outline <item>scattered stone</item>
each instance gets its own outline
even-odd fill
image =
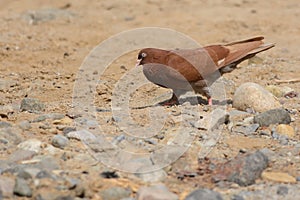
[[[16,182],[13,190],[14,194],[18,195],[19,196],[31,197],[32,195],[32,190],[26,180],[25,180],[21,178],[16,178]]]
[[[293,127],[290,126],[285,124],[279,124],[276,128],[276,132],[282,135],[283,135],[287,136],[291,138],[295,136],[295,132],[293,128]]]
[[[177,200],[179,199],[177,195],[169,191],[167,187],[166,186],[162,184],[157,184],[159,185],[156,185],[148,187],[142,187],[138,190],[137,195],[137,200],[148,200],[152,199],[159,200]]]
[[[22,133],[21,129],[20,129],[16,127],[7,127],[9,128],[4,128],[0,129],[0,149],[6,149],[11,147],[15,147],[15,145],[19,144],[22,140],[20,136],[23,135],[20,133]]]
[[[69,20],[69,18],[73,17],[75,15],[70,12],[66,10],[62,9],[50,8],[46,8],[48,9],[42,9],[38,10],[30,11],[27,12],[22,15],[22,19],[26,21],[31,25],[36,25],[40,23],[49,21],[54,20],[58,18]]]
[[[214,110],[209,115],[203,116],[203,118],[195,122],[193,125],[196,128],[204,130],[212,130],[217,129],[220,125],[225,123],[229,121],[229,115],[225,110],[218,108]]]
[[[247,186],[253,184],[257,178],[259,178],[264,169],[268,166],[268,157],[260,151],[256,151],[255,153],[238,155],[237,157],[232,160],[218,166],[214,172],[213,176],[213,180],[216,182],[221,181],[225,181],[224,180],[237,183],[241,186]]]
[[[0,128],[6,128],[11,127],[11,124],[9,122],[1,121],[0,122]]]
[[[288,188],[285,186],[279,186],[277,190],[277,194],[283,196],[287,195],[288,193]]]
[[[52,139],[52,144],[53,146],[58,148],[63,149],[68,145],[69,141],[70,140],[66,137],[62,135],[55,135]]]
[[[42,143],[40,140],[34,139],[31,139],[27,140],[19,144],[18,147],[20,149],[32,151],[38,153],[41,151],[41,147]]]
[[[274,161],[277,159],[277,154],[273,151],[267,148],[262,148],[264,149],[258,150],[265,155],[268,159],[268,160],[273,162]]]
[[[289,141],[288,137],[283,135],[280,135],[279,138],[279,143],[282,145],[288,145]]]
[[[113,187],[106,189],[102,191],[100,191],[100,197],[101,195],[102,199],[109,200],[118,200],[122,198],[125,198],[130,196],[132,192],[131,189],[127,188],[117,187]]]
[[[228,114],[229,114],[229,121],[231,122],[235,122],[242,121],[246,118],[252,115],[247,112],[242,111],[238,110],[230,110]]]
[[[29,121],[25,120],[24,120],[20,122],[19,123],[19,127],[23,130],[30,130],[31,129],[31,125]]]
[[[252,125],[248,125],[234,126],[232,129],[232,131],[235,132],[240,133],[247,136],[248,135],[250,135],[256,132],[259,127],[259,124],[250,124]]]
[[[39,113],[45,110],[45,105],[37,99],[33,98],[24,98],[21,102],[20,110],[21,112],[26,111],[33,113]]]
[[[31,177],[36,177],[36,176],[41,170],[41,169],[33,167],[26,167],[28,168],[24,168],[24,169],[20,171],[23,171],[29,174],[30,174]]]
[[[286,173],[282,172],[268,172],[264,171],[261,176],[262,176],[263,179],[276,182],[287,183],[295,183],[297,182],[295,177],[292,176]]]
[[[246,200],[241,196],[236,194],[232,196],[231,200]]]
[[[17,177],[22,179],[27,180],[32,179],[32,175],[27,171],[26,171],[23,169],[22,169],[17,173]]]
[[[157,170],[152,172],[146,172],[146,173],[143,171],[149,171],[146,169],[150,168],[146,166],[147,167],[142,167],[139,169],[138,169],[136,174],[135,175],[143,181],[146,182],[156,182],[164,180],[167,176],[166,172],[162,169]],[[141,171],[141,173],[137,173],[140,171]]]
[[[64,135],[67,135],[69,132],[76,131],[76,128],[74,127],[64,127],[63,132]]]
[[[41,115],[36,118],[30,121],[30,122],[35,123],[45,121],[47,119],[47,115]]]
[[[32,157],[36,155],[36,152],[35,151],[20,149],[14,152],[10,155],[8,160],[12,163],[16,163],[24,160],[28,160],[32,158]]]
[[[11,197],[13,194],[15,182],[12,178],[7,177],[3,176],[0,176],[0,191],[2,191],[3,198],[4,197]]]
[[[277,109],[275,109],[269,110],[265,112],[259,114],[254,117],[254,122],[259,124],[261,126],[268,126],[272,124],[288,124],[291,122],[291,118],[288,112],[288,111],[285,110],[281,108]]]
[[[66,116],[64,114],[58,113],[49,113],[51,114],[47,114],[44,116],[48,119],[56,120],[60,120],[64,118]]]
[[[255,83],[248,82],[241,85],[236,91],[233,98],[233,107],[240,110],[244,111],[248,108],[254,109],[257,112],[262,112],[275,108],[280,108],[281,106],[279,102],[270,92],[266,90],[261,86]]]
[[[194,191],[189,194],[185,199],[186,200],[221,200],[223,199],[221,195],[219,193],[212,190],[206,189],[198,189]]]
[[[45,170],[43,170],[39,171],[36,175],[35,178],[40,179],[46,178],[55,179],[54,175],[49,172]]]

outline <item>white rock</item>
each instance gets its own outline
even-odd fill
[[[257,112],[261,112],[276,108],[280,108],[281,106],[278,100],[268,91],[261,86],[255,83],[248,82],[241,85],[236,91],[233,98],[233,107],[240,110],[246,111],[247,108],[251,108]]]
[[[34,139],[31,139],[27,140],[19,144],[18,147],[20,149],[33,151],[37,153],[39,153],[41,149],[42,142],[40,140]]]

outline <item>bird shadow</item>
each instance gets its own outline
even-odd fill
[[[182,103],[188,102],[192,105],[196,105],[200,104],[203,105],[208,105],[208,101],[205,99],[199,96],[195,97],[186,97],[182,98],[179,100],[180,104],[184,104]],[[213,100],[213,105],[220,105],[224,106],[225,105],[232,104],[232,100],[230,99],[225,99],[223,100]]]
[[[190,96],[192,97],[185,97],[180,99],[179,101],[179,105],[183,104],[189,101],[190,105],[208,105],[208,101],[205,99],[199,96],[194,97]],[[132,109],[143,109],[151,107],[164,106],[174,106],[172,105],[164,105],[170,100],[167,100],[163,101],[153,105],[142,106],[136,107],[132,107]],[[230,99],[226,99],[224,100],[213,100],[213,105],[217,105],[222,106],[230,104],[232,104],[232,100]]]

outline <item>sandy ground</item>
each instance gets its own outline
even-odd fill
[[[118,33],[136,28],[151,27],[169,28],[188,35],[202,45],[217,43],[224,43],[259,35],[265,36],[265,42],[276,43],[276,47],[258,55],[264,61],[256,65],[248,65],[247,61],[241,64],[240,68],[224,76],[232,84],[227,91],[227,96],[230,100],[236,88],[244,82],[255,82],[263,86],[272,85],[278,85],[276,79],[285,80],[300,78],[300,36],[300,4],[298,0],[276,1],[224,0],[206,1],[187,0],[165,1],[150,0],[144,1],[127,0],[121,1],[82,1],[76,0],[70,1],[62,0],[58,1],[0,0],[0,79],[6,81],[12,85],[9,89],[1,92],[0,101],[0,107],[9,105],[16,109],[24,97],[39,98],[46,106],[46,113],[55,112],[66,114],[72,107],[73,86],[82,63],[91,50],[103,41]],[[100,82],[95,97],[95,104],[98,108],[109,109],[111,104],[111,93],[117,81],[127,72],[135,66],[138,49],[120,57],[111,64],[100,78]],[[221,147],[212,155],[234,157],[240,148],[253,150],[274,145],[279,148],[278,143],[262,138],[250,138],[235,135],[227,137],[227,143],[231,148]],[[133,94],[130,103],[132,107],[146,105],[148,100],[163,94],[170,95],[169,91],[150,84],[144,86]],[[185,182],[180,182],[169,173],[169,178],[165,180],[165,184],[182,198],[190,191],[199,185],[199,179]],[[32,119],[36,115],[18,112],[7,118],[0,119],[15,124],[25,119]],[[285,108],[298,110],[298,115],[300,107],[299,97],[290,99],[280,99]],[[135,119],[141,124],[147,124],[147,116],[143,110],[137,110]],[[36,128],[33,136],[45,142],[49,141],[53,134],[40,134],[40,129]],[[290,168],[277,165],[280,171],[288,171],[295,176],[299,176],[299,170],[296,165]],[[297,114],[292,126],[296,132],[295,141],[299,139],[300,120]],[[288,86],[300,93],[300,82],[297,83],[283,83],[279,86]],[[105,130],[110,131],[113,136],[119,132],[108,124]],[[2,152],[1,156],[4,160],[10,152]],[[50,9],[50,14],[36,14]],[[110,114],[106,113],[103,119],[109,118]],[[204,181],[203,185],[214,186]],[[91,185],[98,180],[91,180]],[[135,182],[129,178],[127,182]],[[190,150],[197,152],[197,148]],[[180,168],[180,163],[175,167]]]

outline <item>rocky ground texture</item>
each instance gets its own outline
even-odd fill
[[[267,1],[230,0],[226,1],[196,1],[192,0],[164,1],[149,0],[145,1],[49,1],[17,1],[1,0],[0,6],[0,199],[36,199],[40,200],[61,199],[145,200],[152,199],[176,200],[219,199],[241,200],[260,199],[298,199],[300,195],[300,79],[300,51],[299,46],[300,24],[298,19],[300,14],[300,4],[295,0],[273,2],[271,7]],[[181,106],[163,107],[155,104],[171,97],[170,91],[148,83],[130,93],[128,92],[143,75],[140,69],[134,69],[138,49],[127,53],[114,60],[104,71],[92,71],[91,75],[80,79],[80,74],[91,73],[80,66],[93,48],[103,41],[119,32],[148,26],[170,28],[190,36],[202,45],[227,42],[257,35],[264,35],[267,42],[277,43],[275,47],[242,64],[237,69],[221,78],[216,85],[224,94],[216,96],[213,107],[209,107],[201,96],[197,96],[198,105],[190,92],[180,99]],[[121,46],[116,45],[113,49],[107,49],[107,54],[112,54]],[[97,84],[94,92],[89,85],[93,81]],[[80,97],[91,97],[88,101],[81,101]],[[96,56],[100,64],[104,56]],[[78,90],[79,85],[86,89]],[[118,89],[120,80],[124,81]],[[124,97],[129,97],[128,103]]]

